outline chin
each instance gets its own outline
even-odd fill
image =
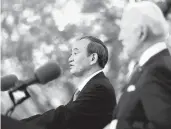
[[[77,74],[77,72],[71,69],[70,72],[72,75],[76,76]]]
[[[71,74],[77,77],[78,77],[82,76],[82,73],[77,71],[71,71]]]
[[[76,73],[72,70],[70,70],[70,73],[72,74]]]
[[[135,56],[136,50],[134,49],[128,49],[124,51],[126,52],[125,53],[130,57]]]

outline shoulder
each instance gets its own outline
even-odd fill
[[[163,73],[168,73],[169,74],[170,73],[171,75],[171,56],[166,56],[162,58],[161,58],[158,60],[157,60],[146,68],[145,71],[147,71],[148,74],[155,75],[161,75],[165,76],[166,74]]]
[[[163,59],[163,63],[168,70],[171,71],[171,56],[165,56]]]
[[[91,87],[98,88],[102,88],[108,90],[114,89],[113,88],[113,87],[109,80],[104,74],[103,72],[99,74],[95,77],[93,78],[92,78],[89,84],[94,86]]]
[[[89,91],[89,93],[94,94],[96,94],[104,98],[109,99],[107,100],[114,99],[115,101],[115,93],[114,88],[107,77],[103,74],[105,73],[100,73],[102,74],[98,75],[92,79],[87,83],[87,91]]]
[[[147,85],[143,83],[156,83],[160,82],[160,83],[162,82],[166,84],[167,83],[171,85],[171,57],[167,56],[166,56],[162,58],[161,58],[153,63],[144,68],[143,67],[143,71],[141,77],[141,78],[143,85]]]

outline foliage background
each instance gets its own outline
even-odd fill
[[[55,60],[60,66],[62,70],[61,77],[43,86],[41,85],[35,85],[28,88],[29,93],[31,94],[31,98],[26,101],[16,108],[12,116],[17,119],[20,119],[31,116],[38,113],[42,113],[48,110],[67,103],[71,97],[76,87],[77,80],[74,79],[69,72],[68,59],[70,52],[70,43],[74,42],[75,39],[84,35],[92,35],[97,37],[104,41],[108,48],[110,57],[108,64],[105,70],[106,75],[108,76],[116,91],[117,98],[119,98],[122,89],[126,81],[129,60],[122,53],[122,46],[120,42],[117,38],[119,30],[120,17],[125,6],[130,2],[136,2],[136,0],[28,0],[2,0],[1,13],[1,76],[11,74],[15,74],[19,79],[23,80],[29,78],[33,75],[35,69],[47,62],[49,60]],[[163,11],[171,27],[171,8],[170,10],[171,0],[151,0],[159,5]],[[3,115],[12,104],[7,92],[1,92],[1,112]],[[21,98],[22,94],[18,92],[15,95],[16,98]]]

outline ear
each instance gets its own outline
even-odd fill
[[[140,42],[141,42],[145,41],[148,35],[148,31],[147,26],[143,25],[141,27],[140,25],[139,32],[139,38]]]
[[[90,63],[91,65],[96,63],[98,61],[98,57],[97,53],[93,53],[92,55],[91,53],[91,59],[90,57],[91,61]]]

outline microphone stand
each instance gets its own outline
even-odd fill
[[[31,96],[30,95],[26,89],[25,88],[21,89],[18,90],[24,91],[24,92],[26,96],[22,98],[17,102],[15,102],[14,95],[12,94],[16,91],[15,87],[14,89],[8,91],[8,93],[13,103],[13,106],[7,110],[6,114],[4,115],[8,116],[12,116],[11,115],[16,107],[17,106],[22,103],[27,99]],[[19,84],[17,85],[26,85],[21,81],[17,83]]]

